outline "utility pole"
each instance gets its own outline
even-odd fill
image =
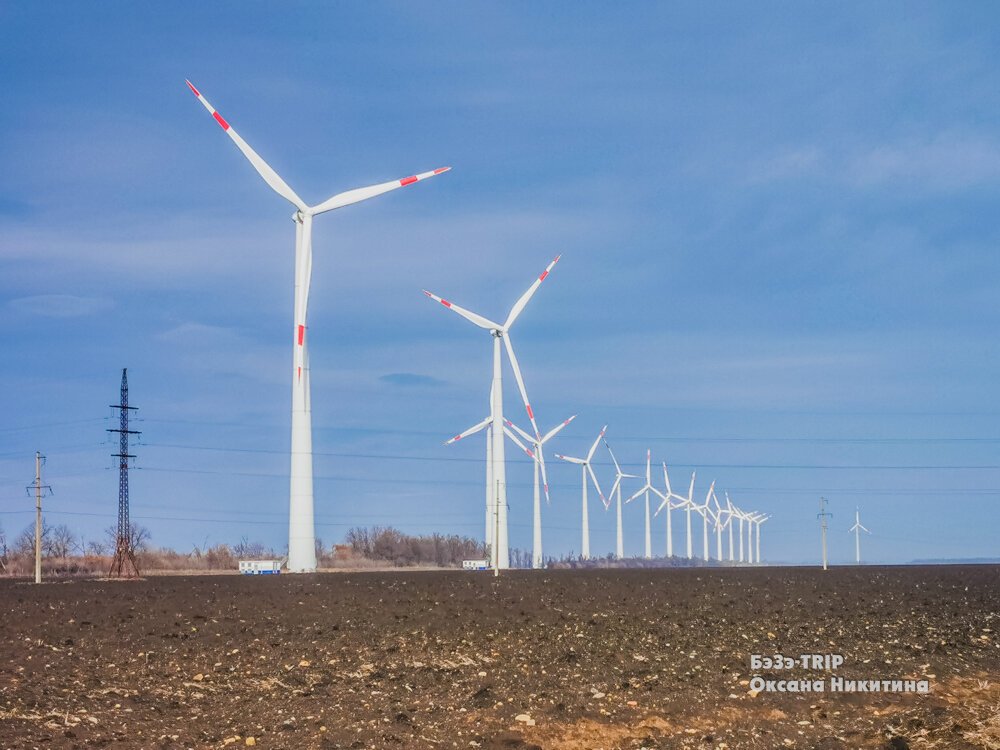
[[[139,574],[135,559],[129,514],[129,484],[128,480],[129,460],[136,457],[129,453],[129,435],[139,435],[141,432],[129,429],[129,412],[138,409],[128,404],[128,392],[127,369],[123,369],[120,392],[120,403],[110,407],[120,410],[119,428],[106,430],[110,433],[119,433],[119,452],[111,455],[119,459],[119,487],[118,520],[114,555],[108,577],[138,578]]]
[[[35,583],[39,585],[42,581],[41,572],[42,532],[42,498],[45,491],[51,492],[51,487],[42,483],[42,468],[46,458],[36,451],[35,461],[36,470],[34,483],[27,488],[30,494],[31,489],[35,490],[36,512],[35,537]]]
[[[827,501],[824,497],[820,497],[820,511],[816,516],[821,520],[822,538],[822,553],[823,569],[828,570],[827,549],[827,519],[832,517],[832,513],[826,512],[825,508]]]
[[[499,545],[500,533],[499,524],[500,502],[500,483],[498,479],[496,483],[495,507],[494,530],[494,551],[492,555],[493,560],[494,577],[499,577]]]

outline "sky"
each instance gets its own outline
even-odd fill
[[[124,366],[142,434],[131,479],[131,515],[152,532],[152,543],[184,550],[247,537],[283,549],[287,541],[294,226],[290,204],[271,192],[183,84],[188,77],[251,146],[310,204],[344,190],[450,165],[446,175],[316,218],[309,320],[318,536],[333,544],[352,526],[392,525],[411,533],[483,534],[484,443],[481,435],[445,448],[443,440],[487,417],[492,344],[489,335],[424,297],[425,288],[492,319],[500,318],[554,256],[563,256],[511,331],[540,429],[580,415],[550,446],[551,504],[542,510],[546,555],[580,551],[580,473],[551,454],[581,455],[603,427],[626,472],[643,473],[647,447],[683,493],[694,470],[699,501],[712,481],[739,506],[773,516],[762,528],[762,554],[769,562],[816,563],[820,551],[819,497],[829,499],[831,561],[853,561],[855,508],[867,528],[862,557],[872,562],[1000,556],[997,253],[1000,236],[1000,77],[995,4],[873,3],[250,3],[0,2],[0,66],[6,103],[0,111],[0,523],[10,538],[32,521],[34,452],[45,453],[46,517],[94,540],[116,519],[118,477],[107,436]],[[531,548],[531,463],[507,448],[511,545]],[[591,493],[592,552],[614,549],[614,518]],[[626,555],[642,552],[643,516],[640,499],[624,508]],[[524,412],[507,368],[504,411],[521,424]],[[603,447],[594,463],[604,488],[615,474]],[[664,514],[653,520],[654,553],[665,548]],[[683,548],[683,514],[674,512],[674,548]]]

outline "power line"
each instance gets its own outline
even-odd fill
[[[679,467],[699,469],[723,468],[734,469],[811,470],[989,470],[1000,469],[1000,464],[962,465],[845,464],[739,464],[672,461],[671,465],[675,468]],[[446,462],[483,464],[486,459],[456,456],[431,456],[379,453],[321,452],[314,451],[312,456],[377,460],[399,460],[429,462]],[[144,443],[145,447],[154,447],[211,452],[226,452],[283,455],[287,454],[287,450],[242,448],[162,443]],[[646,466],[640,462],[621,462],[621,466]],[[603,466],[612,464],[606,462],[594,462]]]
[[[615,441],[738,443],[784,443],[907,444],[934,443],[1000,443],[1000,437],[868,437],[827,437],[813,436],[791,437],[711,436],[655,435],[640,436],[628,435],[614,435]],[[329,431],[336,432],[427,436],[435,438],[440,442],[449,436],[445,431],[413,430],[394,428],[339,426],[315,426],[317,432]],[[175,424],[272,429],[287,428],[287,423],[215,422],[150,418],[144,421]],[[563,438],[585,440],[592,437],[589,433],[566,433]]]

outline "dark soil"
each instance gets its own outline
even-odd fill
[[[0,748],[237,748],[540,748],[560,750],[591,748],[1000,748],[1000,567],[811,568],[513,572],[496,580],[490,574],[453,572],[338,574],[249,578],[234,576],[152,578],[138,583],[79,581],[41,585],[0,580]],[[841,653],[847,661],[837,674],[850,679],[927,679],[931,694],[751,693],[750,654]],[[828,679],[830,674],[799,669],[757,673],[772,679]]]

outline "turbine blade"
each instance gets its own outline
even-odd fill
[[[609,493],[609,497],[613,498],[615,495],[615,493],[619,486],[624,475],[618,474],[613,484]]]
[[[623,475],[621,471],[620,466],[617,461],[615,456],[606,439],[604,442],[607,449],[612,458],[614,464],[616,469],[616,476],[620,478]]]
[[[505,425],[504,430],[505,435],[532,459],[535,460],[535,454],[524,445],[518,438],[514,432]]]
[[[543,444],[547,441],[554,436],[575,419],[577,415],[573,415],[551,430],[543,437],[541,441]]]
[[[646,491],[651,489],[648,484],[631,495],[625,502],[629,503],[633,500],[643,495]]]
[[[586,467],[594,486],[598,493],[606,510],[609,506],[609,503],[600,487],[599,483],[591,465],[587,462]]]
[[[510,419],[504,418],[504,421],[506,425],[514,430],[519,434],[521,438],[530,443],[533,443],[535,439],[511,421]]]
[[[714,494],[715,480],[711,484],[706,497],[704,505],[699,507],[708,508],[708,504],[711,498]]]
[[[511,366],[522,400],[525,409],[534,432],[536,442],[541,443],[541,438],[526,390],[519,366],[509,334],[504,334],[503,339],[507,351]]]
[[[547,266],[545,270],[532,284],[528,289],[517,301],[512,308],[504,325],[505,332],[510,328],[540,285],[544,280],[561,257],[560,254]]]
[[[589,463],[593,456],[599,443],[602,441],[606,432],[607,426],[605,424],[600,433],[592,445],[587,455],[587,462]]]
[[[654,513],[654,517],[658,516],[659,512],[663,510],[664,506],[668,504],[668,500],[664,498],[661,503],[657,509]]]
[[[666,462],[662,462],[663,470],[666,487],[666,492],[667,496],[673,495],[669,478],[668,473]]]
[[[555,457],[562,460],[575,464],[581,465],[587,462],[583,459],[567,456],[560,454],[554,454]]]
[[[477,314],[456,305],[424,289],[423,293],[430,298],[440,303],[463,317],[478,326],[488,330],[500,330],[499,325]]]
[[[543,489],[545,496],[547,505],[550,505],[549,488],[547,480],[547,475],[544,458],[543,451],[539,445],[537,452],[537,458],[541,472],[543,485]]]
[[[455,436],[444,443],[444,445],[449,445],[478,432],[487,427],[492,420],[492,417],[488,417],[474,426]]]
[[[308,211],[307,206],[302,200],[266,162],[241,138],[231,126],[213,107],[190,81],[186,81],[189,88],[233,141],[247,159],[264,180],[274,191],[297,207],[300,211]]]
[[[309,209],[310,213],[315,215],[363,201],[394,190],[449,171],[452,167],[443,167],[434,170],[376,185],[349,190],[335,195],[318,205]]]

